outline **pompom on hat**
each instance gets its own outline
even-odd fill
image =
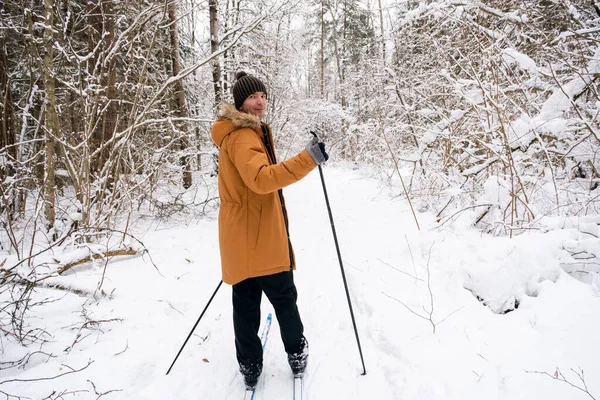
[[[266,96],[267,92],[266,87],[262,81],[255,77],[248,75],[245,71],[241,71],[236,74],[236,81],[234,85],[232,90],[236,109],[240,110],[245,100],[252,94],[256,92],[263,92]]]

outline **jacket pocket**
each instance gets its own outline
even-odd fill
[[[247,244],[249,249],[255,249],[257,246],[260,234],[260,230],[262,217],[262,204],[255,209],[248,211],[248,239]]]

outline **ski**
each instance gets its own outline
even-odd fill
[[[293,395],[293,400],[303,400],[304,398],[304,381],[303,376],[294,376]]]
[[[269,313],[266,320],[265,324],[261,333],[261,338],[263,353],[264,354],[265,347],[267,342],[270,330],[272,323],[272,313]],[[247,389],[245,392],[244,400],[255,400],[256,386],[254,389],[250,390]],[[260,378],[259,381],[260,383]]]

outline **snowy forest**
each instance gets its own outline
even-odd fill
[[[556,268],[549,272],[540,268],[514,279],[524,288],[531,279],[559,281],[560,273],[576,282],[565,293],[590,290],[587,334],[579,344],[596,364],[578,358],[562,365],[525,363],[516,367],[531,391],[498,393],[489,388],[505,385],[501,377],[476,390],[441,385],[439,390],[407,385],[412,372],[398,371],[400,361],[383,361],[366,388],[351,386],[345,398],[414,399],[600,398],[598,345],[587,341],[599,333],[598,320],[600,280],[600,1],[588,0],[64,0],[0,0],[0,399],[228,399],[235,371],[231,337],[220,338],[205,324],[183,364],[188,363],[182,382],[163,380],[164,370],[220,276],[215,230],[205,226],[198,237],[183,239],[187,247],[202,246],[194,255],[177,254],[181,266],[169,266],[166,243],[143,234],[214,221],[219,205],[217,178],[218,149],[209,138],[222,103],[233,103],[231,88],[238,70],[258,77],[268,85],[268,122],[272,127],[279,161],[295,155],[317,128],[331,157],[325,169],[343,190],[352,172],[378,186],[358,209],[339,209],[341,219],[351,221],[365,210],[393,224],[377,231],[401,252],[376,268],[403,268],[416,295],[389,292],[367,278],[354,277],[355,301],[367,295],[359,287],[387,295],[376,304],[414,324],[430,323],[422,327],[436,346],[453,346],[435,328],[445,316],[443,327],[469,320],[457,294],[435,303],[445,314],[433,318],[435,293],[442,297],[454,276],[449,266],[435,269],[436,252],[450,243],[431,236],[465,229],[470,235],[517,247],[527,262],[544,255],[543,245],[557,244]],[[153,315],[133,303],[147,290],[169,332],[146,339],[149,345],[165,344],[151,373],[127,333],[123,309]],[[473,303],[499,318],[507,318],[531,296],[527,288],[496,300],[490,282],[475,279],[469,269],[460,288]],[[211,372],[210,381],[223,380],[221,391],[211,396],[207,385],[193,389],[194,373],[210,363],[194,352],[212,345],[212,359],[227,351],[228,359],[211,366],[231,369]],[[333,399],[338,392],[315,374],[308,398]],[[109,378],[114,367],[128,353],[142,368]],[[490,376],[465,366],[465,375],[481,384]],[[192,266],[206,255],[214,261],[210,273]],[[372,338],[373,348],[393,340],[395,330],[386,326],[389,337]],[[392,206],[377,211],[372,199],[381,193]],[[229,299],[222,299],[224,330],[229,330]],[[195,287],[183,290],[174,281],[192,275]],[[349,346],[339,354],[354,353],[353,336],[343,327]],[[348,192],[338,202],[359,202],[357,192]],[[359,321],[377,318],[358,305]],[[129,290],[127,301],[117,307],[110,302]],[[497,261],[513,255],[497,250],[489,258]],[[323,241],[330,241],[329,223],[324,223]],[[142,383],[145,372],[162,378]],[[121,262],[129,271],[110,273]],[[98,351],[104,342],[119,348]],[[429,360],[452,369],[450,361]],[[148,336],[143,324],[132,330]],[[437,292],[428,279],[438,277]],[[438,376],[420,371],[430,382]],[[391,348],[405,346],[400,338]],[[296,221],[306,212],[297,210]]]

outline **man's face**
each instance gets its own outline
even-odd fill
[[[255,92],[246,98],[246,99],[242,105],[241,111],[257,116],[261,118],[265,115],[266,111],[267,103],[267,95],[263,92]]]

